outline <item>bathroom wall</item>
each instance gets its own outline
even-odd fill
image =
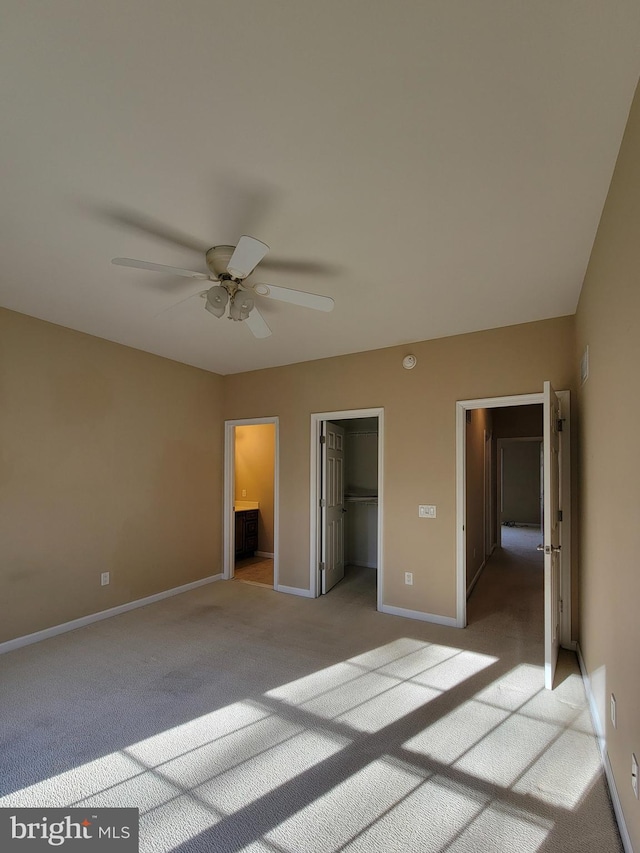
[[[259,528],[258,533],[259,551],[272,554],[274,550],[274,472],[275,450],[275,424],[256,424],[235,427],[235,500],[259,501]]]

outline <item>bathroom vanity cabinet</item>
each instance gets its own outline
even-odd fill
[[[235,515],[235,557],[239,558],[253,556],[258,547],[258,509],[252,509],[250,510],[236,510]]]

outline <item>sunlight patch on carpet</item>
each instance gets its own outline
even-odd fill
[[[258,697],[232,703],[9,795],[0,805],[89,805],[97,807],[134,805],[140,808],[142,851],[165,853],[190,843],[224,845],[237,818],[240,835],[238,850],[273,853],[322,853],[329,849],[359,853],[446,849],[450,853],[495,849],[537,853],[555,827],[556,810],[578,808],[600,772],[579,677],[568,677],[556,695],[544,690],[542,667],[523,663],[487,683],[492,674],[486,672],[480,690],[473,678],[498,662],[498,658],[448,646],[402,638],[274,688]],[[378,749],[379,732],[386,728],[384,749]],[[448,693],[468,681],[464,694]],[[272,811],[275,804],[287,806],[277,815]],[[576,772],[576,754],[585,756]]]
[[[414,790],[422,783],[424,777],[420,773],[399,767],[392,760],[378,758],[284,821],[266,835],[266,839],[288,853],[298,853],[303,850],[307,853],[324,853],[327,849],[326,829],[327,821],[331,821],[334,849],[339,849],[380,819],[395,806],[397,802]]]
[[[249,761],[222,774],[210,781],[193,789],[199,799],[229,814],[243,808],[258,799],[264,797],[277,788],[342,750],[346,744],[345,739],[309,731],[301,734],[297,737],[274,746]]]
[[[495,662],[496,657],[464,651],[451,647],[405,639],[395,641],[288,684],[267,692],[265,697],[274,698],[302,708],[309,713],[328,720],[340,721],[358,731],[375,732],[411,713]]]

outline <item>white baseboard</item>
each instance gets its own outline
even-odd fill
[[[576,642],[576,652],[589,704],[590,712],[602,760],[603,766],[609,789],[616,819],[622,840],[625,853],[634,853],[630,836],[626,824],[606,746],[606,732],[599,714],[595,697],[592,690],[589,675],[581,651],[580,645]]]
[[[260,557],[273,559],[274,557],[274,553],[267,552],[261,551],[254,551],[255,555]]]
[[[0,655],[27,645],[35,643],[85,626],[156,602],[169,597],[183,593],[218,580],[224,576],[220,573],[149,596],[55,626],[27,635],[10,640],[0,644]]]
[[[311,591],[312,590],[280,585],[276,586],[276,591],[288,594],[311,598],[314,597]]]
[[[468,588],[466,593],[467,601],[480,577],[482,572],[486,565],[487,560],[485,558],[477,571]]]
[[[383,604],[379,609],[379,612],[433,623],[453,627],[457,627],[457,622],[455,618],[426,613],[421,611],[417,611]]]

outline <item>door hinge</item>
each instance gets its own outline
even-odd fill
[[[563,420],[565,419],[559,418],[557,421],[557,430],[558,432],[562,432],[563,430]]]
[[[326,443],[326,436],[322,435],[324,436],[320,436],[320,444],[322,445]]]
[[[324,562],[320,562],[319,564],[319,568],[320,572],[326,571],[325,570],[325,564]]]
[[[563,601],[564,600],[560,599],[559,604],[560,613],[563,613]]]
[[[563,512],[560,508],[558,511],[558,516],[557,520],[560,522],[564,521],[563,520]]]
[[[326,499],[320,499],[319,504],[320,508],[325,508],[326,506]]]

